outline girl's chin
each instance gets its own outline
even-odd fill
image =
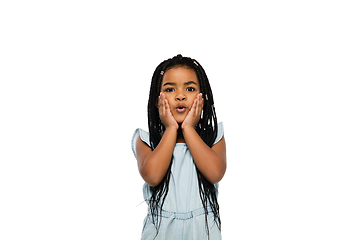
[[[185,119],[178,120],[180,119],[175,119],[180,126],[183,122],[184,120]]]
[[[175,117],[175,121],[176,120],[178,124],[182,124],[185,119],[185,115],[184,117],[178,116],[179,117]]]
[[[187,115],[188,114],[180,114],[174,113],[176,114],[173,114],[174,119],[176,120],[178,124],[181,124],[185,119]]]

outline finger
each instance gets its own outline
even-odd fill
[[[167,100],[165,94],[162,94],[163,100],[163,112],[165,116],[167,112],[167,102],[166,104]]]
[[[165,110],[167,108],[166,104],[167,100],[165,94],[162,93],[163,107]]]
[[[201,114],[203,109],[204,104],[204,100],[202,96],[202,95],[201,93],[200,99],[200,103],[199,106],[200,104],[199,109],[200,113],[198,114]]]
[[[203,97],[201,98],[202,102],[202,109],[204,106],[205,101]]]
[[[196,116],[200,115],[201,111],[201,94],[198,94],[197,99],[196,112]]]
[[[160,111],[163,105],[163,102],[161,94],[160,93],[159,100],[159,104],[158,102],[159,109]]]
[[[164,115],[165,111],[164,101],[163,94],[164,93],[160,93],[159,99],[160,97],[159,104],[159,114]]]
[[[157,105],[158,109],[160,109],[161,103],[161,95],[159,95]]]
[[[165,102],[164,106],[165,104],[165,109],[166,111],[170,111],[170,108],[169,103],[167,99],[164,99],[164,104]]]
[[[198,103],[198,95],[194,101],[194,105],[193,107],[194,113],[193,111],[193,116],[196,116],[196,114]]]
[[[192,109],[193,113],[192,113],[194,117],[195,117],[197,113],[198,103],[198,99],[197,97],[194,101],[194,103]]]

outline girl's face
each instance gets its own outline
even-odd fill
[[[161,89],[160,91],[164,93],[169,103],[171,113],[175,119],[178,123],[182,123],[190,110],[193,104],[196,97],[200,92],[200,85],[196,74],[194,70],[190,68],[181,66],[177,67],[171,68],[164,73],[161,85]]]

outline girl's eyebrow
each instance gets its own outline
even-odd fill
[[[163,86],[170,85],[175,86],[173,85],[177,85],[176,84],[172,82],[168,82],[164,84],[163,85]]]
[[[177,84],[172,82],[171,82],[167,82],[163,84],[163,87],[167,85],[175,86]],[[193,81],[189,81],[189,82],[184,83],[184,85],[191,85],[192,84],[197,85],[197,83]]]
[[[192,81],[190,81],[183,84],[186,85],[191,85],[192,84],[197,85],[196,82]]]

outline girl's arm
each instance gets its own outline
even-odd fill
[[[186,142],[189,148],[191,154],[198,169],[210,183],[214,184],[219,182],[223,177],[225,173],[226,169],[226,146],[224,137],[218,142],[210,148],[201,138],[195,130],[194,128],[187,128],[183,130],[183,134]]]
[[[161,182],[165,175],[169,166],[172,156],[173,151],[176,143],[177,136],[178,124],[171,114],[169,105],[165,95],[161,93],[158,100],[159,116],[161,121],[164,125],[166,130],[165,130],[161,139],[157,147],[153,150],[145,143],[138,137],[136,144],[136,152],[138,167],[140,174],[146,183],[151,186],[155,187]]]
[[[136,142],[136,152],[138,167],[140,174],[146,183],[151,186],[155,187],[161,182],[165,175],[169,166],[171,160],[174,147],[176,142],[177,134],[177,129],[166,129],[157,147],[153,150],[145,143],[139,137]]]
[[[210,148],[201,138],[196,131],[195,127],[200,118],[202,110],[203,104],[203,99],[200,93],[194,101],[194,103],[188,115],[184,121],[182,125],[182,130],[185,141],[188,147],[196,165],[199,170],[210,183],[214,184],[220,181],[223,177],[225,173],[226,169],[226,146],[224,137],[218,142]]]

